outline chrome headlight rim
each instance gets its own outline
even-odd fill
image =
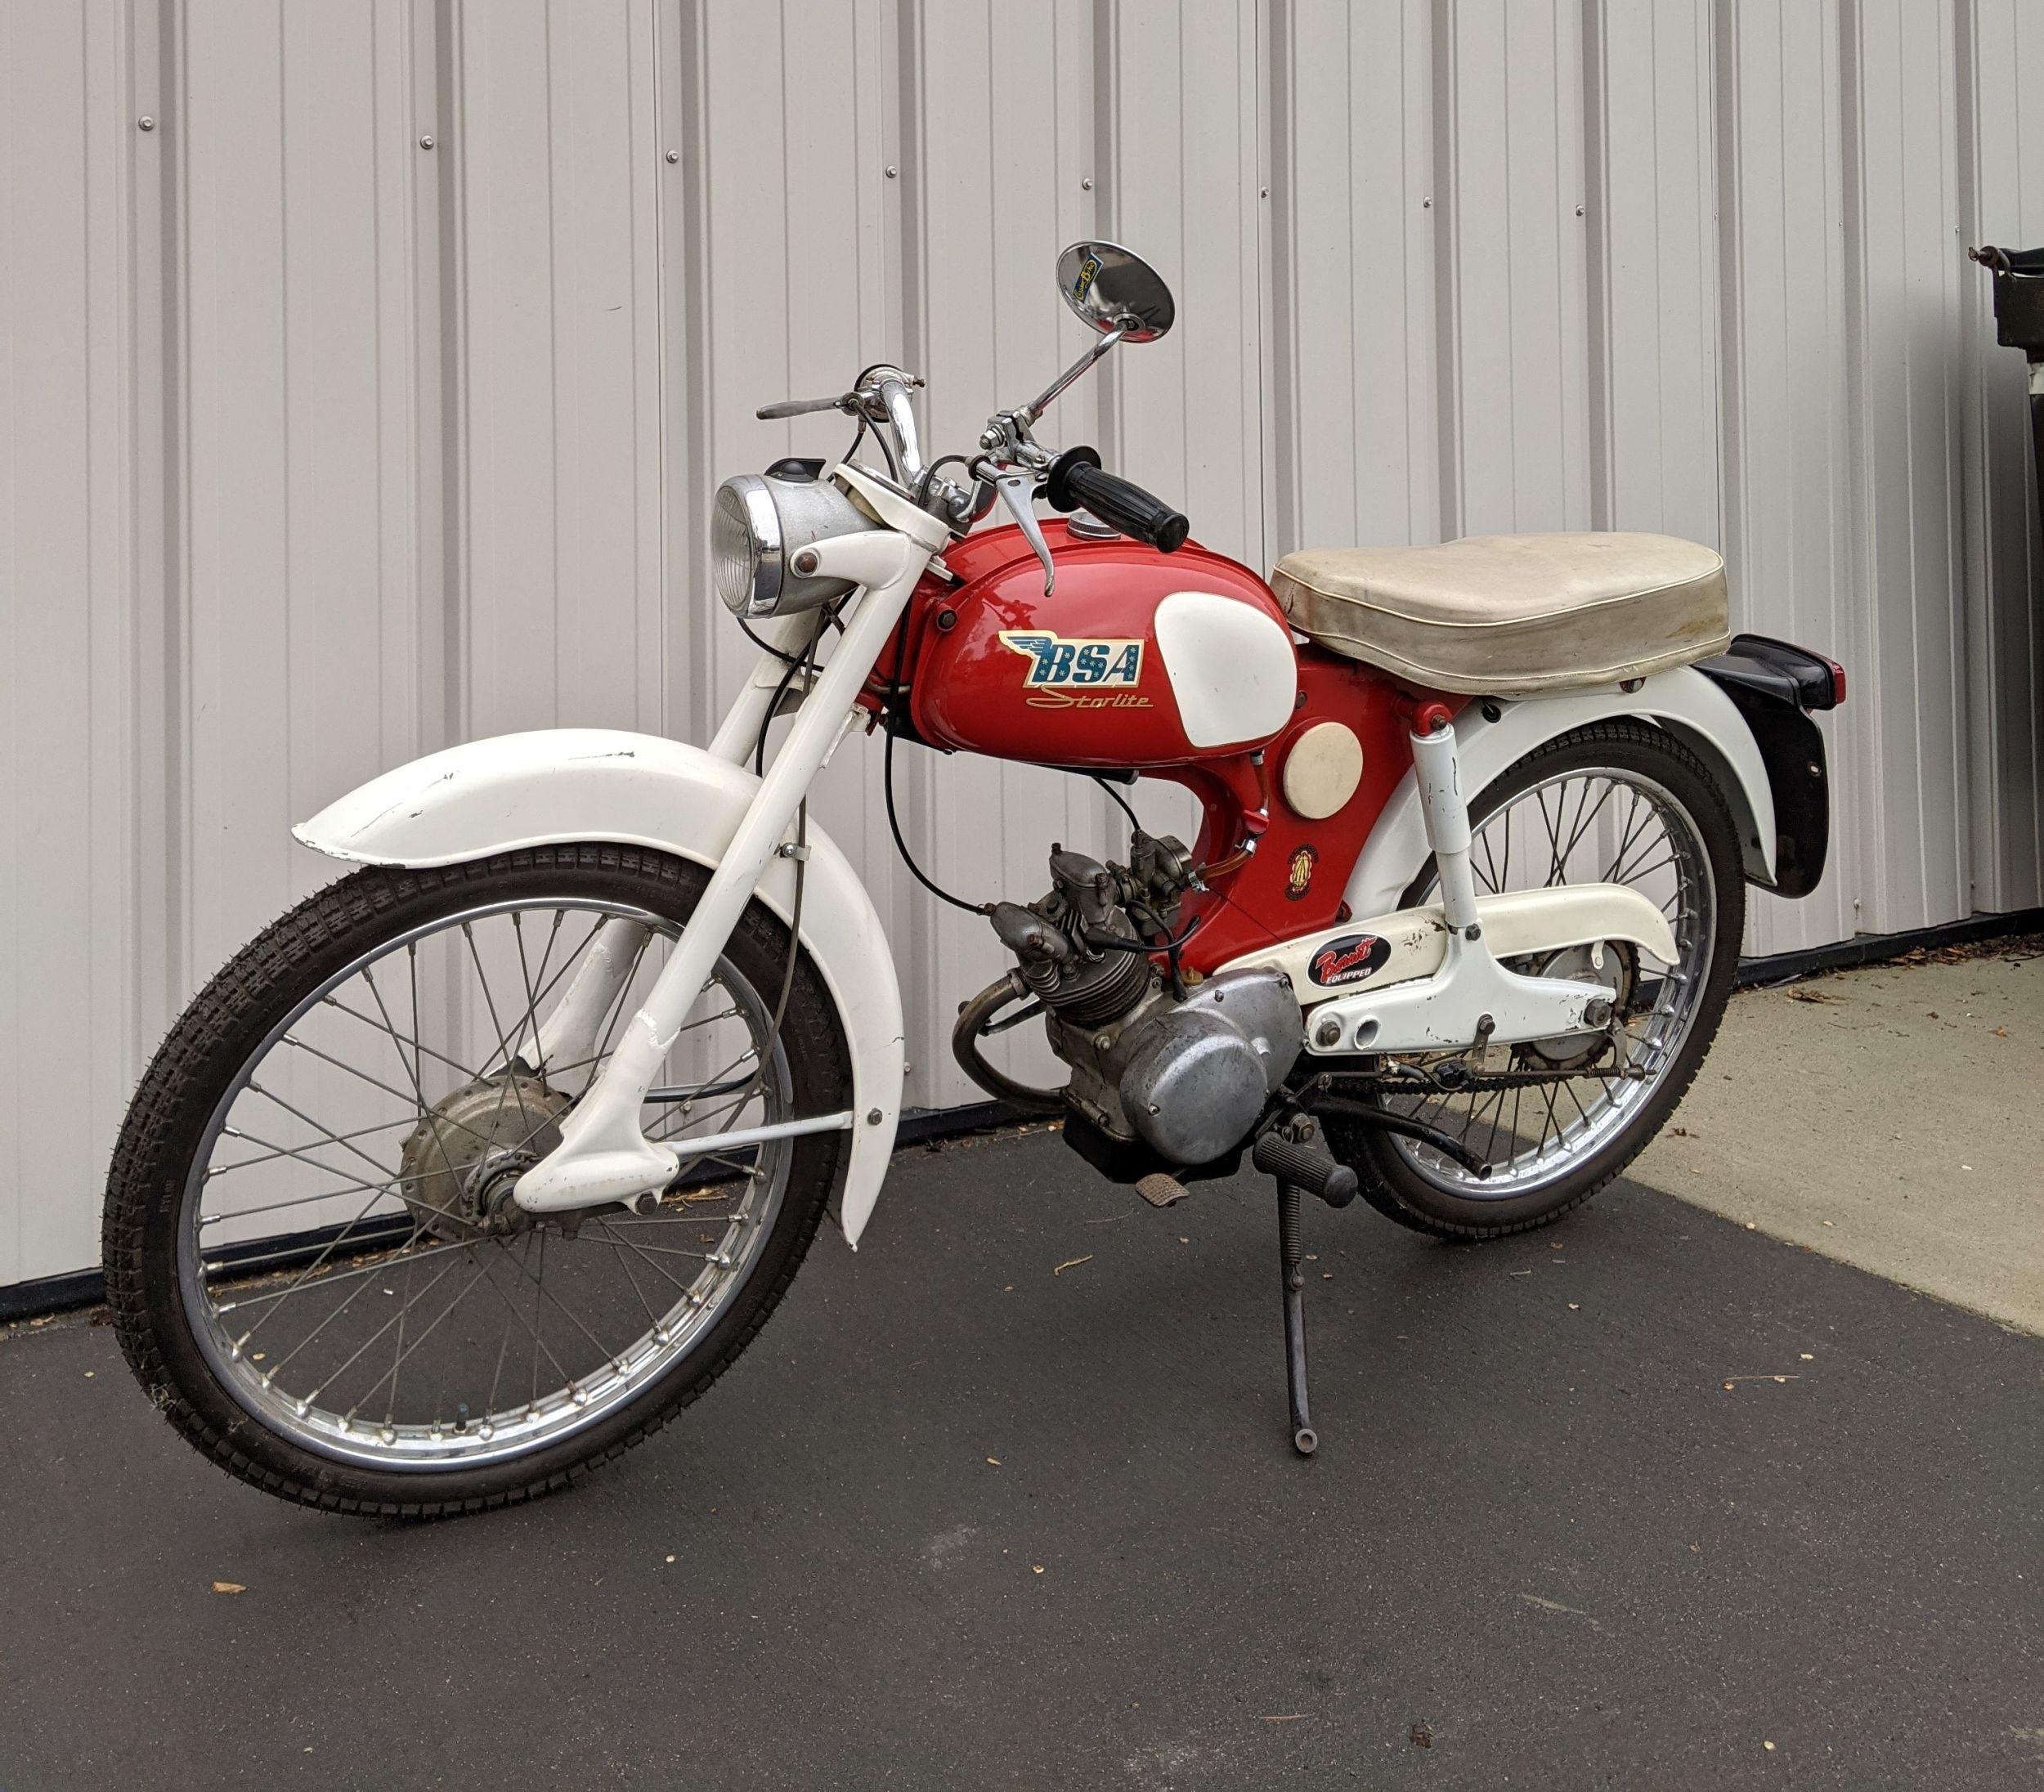
[[[724,481],[722,490],[733,495],[741,508],[751,563],[746,589],[742,591],[720,587],[720,594],[733,612],[751,618],[772,616],[778,607],[785,582],[783,541],[778,511],[763,476],[746,473]]]

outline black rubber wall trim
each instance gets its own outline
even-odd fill
[[[98,1269],[0,1286],[0,1323],[100,1304],[104,1296],[103,1278]]]
[[[1959,921],[1901,933],[1864,935],[1827,946],[1745,960],[1739,967],[1735,981],[1741,988],[1766,986],[1820,973],[1899,958],[1909,952],[2044,931],[2044,907],[1994,915],[1979,915]],[[898,1132],[898,1149],[994,1131],[1042,1118],[993,1100],[944,1109],[910,1110],[903,1115]],[[0,1286],[0,1323],[98,1305],[104,1295],[101,1274],[95,1270]]]
[[[1844,942],[1741,961],[1734,980],[1737,988],[1764,987],[1816,974],[1897,959],[1913,952],[1982,942],[2013,935],[2044,932],[2044,907],[1996,914],[1982,914],[1931,927],[1885,934],[1861,934]]]

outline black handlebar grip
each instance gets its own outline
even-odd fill
[[[1168,554],[1182,546],[1189,535],[1189,522],[1184,515],[1142,488],[1100,469],[1097,454],[1088,447],[1069,450],[1053,463],[1047,481],[1046,495],[1053,508],[1065,513],[1083,507],[1122,533]]]

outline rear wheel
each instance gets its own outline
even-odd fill
[[[509,1198],[518,1176],[549,1150],[677,941],[709,875],[693,862],[634,848],[577,844],[431,871],[364,870],[320,892],[246,948],[186,1010],[141,1082],[114,1157],[103,1231],[108,1288],[125,1355],[145,1390],[190,1441],[229,1472],[280,1496],[343,1512],[426,1516],[478,1509],[554,1490],[648,1436],[733,1362],[779,1301],[818,1228],[846,1146],[842,1131],[819,1131],[733,1151],[690,1152],[692,1138],[842,1112],[850,1100],[846,1049],[827,990],[779,921],[756,902],[746,912],[675,1041],[641,1122],[648,1137],[678,1148],[682,1172],[648,1212],[615,1207],[540,1218]],[[580,1029],[551,1030],[577,985],[608,997]]]
[[[1609,1045],[1594,1034],[1414,1060],[1414,1092],[1378,1095],[1378,1106],[1445,1131],[1489,1167],[1481,1178],[1431,1145],[1329,1113],[1325,1129],[1334,1153],[1357,1172],[1365,1198],[1392,1219],[1437,1237],[1477,1240],[1527,1230],[1552,1221],[1603,1187],[1647,1144],[1681,1099],[1715,1036],[1729,994],[1745,919],[1744,880],[1737,831],[1720,791],[1697,758],[1665,731],[1632,721],[1607,721],[1575,731],[1526,755],[1472,804],[1472,866],[1480,894],[1602,880],[1637,887],[1663,910],[1677,941],[1678,962],[1661,966],[1626,947],[1582,948],[1510,963],[1515,970],[1604,985],[1622,1021]],[[1433,900],[1438,880],[1431,859],[1405,897],[1410,905]]]

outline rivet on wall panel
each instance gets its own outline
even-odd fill
[[[436,147],[436,140],[432,135],[424,135],[419,140],[419,146],[422,150],[430,151]]]
[[[1422,204],[1423,208],[1432,208],[1433,205],[1433,201],[1431,196],[1423,197]]]
[[[1093,189],[1094,184],[1093,180],[1089,177],[1082,177],[1080,184],[1082,190],[1090,191]]]
[[[885,168],[885,175],[887,179],[892,180],[897,178],[899,171],[895,165],[889,164]]]
[[[150,132],[155,129],[156,122],[152,115],[143,115],[137,119],[137,128],[143,132]]]
[[[680,156],[678,150],[670,149],[666,152],[665,159],[668,164],[672,164],[679,163]]]

